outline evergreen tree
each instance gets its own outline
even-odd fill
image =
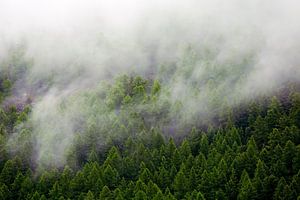
[[[140,190],[141,191],[139,191],[135,193],[135,197],[132,199],[137,200],[147,200],[147,196],[145,192]]]
[[[203,153],[204,156],[207,157],[209,149],[209,145],[208,138],[206,134],[202,134],[201,140],[200,143],[200,152]]]
[[[18,172],[18,169],[13,160],[8,160],[5,164],[1,172],[0,177],[1,182],[7,185],[8,185],[12,184]]]
[[[188,140],[184,139],[186,140],[183,140],[183,141],[180,147],[179,146],[179,151],[181,158],[185,159],[189,158],[188,157],[191,153],[191,148],[189,143]]]
[[[94,147],[89,154],[88,157],[88,161],[91,162],[98,162],[99,160],[97,153]]]
[[[165,191],[164,200],[176,200],[176,199],[172,194],[169,189],[168,187]]]
[[[296,155],[296,148],[294,144],[294,143],[289,140],[286,144],[283,151],[283,157],[282,159],[285,164],[285,166],[287,170],[287,176],[291,176],[296,173],[294,172],[293,171],[293,167],[294,163],[293,162]]]
[[[10,199],[8,198],[12,195],[11,194],[7,186],[3,183],[1,183],[0,186],[0,199]]]
[[[114,169],[109,165],[108,164],[104,171],[103,176],[104,183],[110,187],[116,187],[119,179],[119,175],[116,169]]]
[[[124,200],[123,194],[121,190],[118,188],[114,191],[114,199],[119,200]]]
[[[264,119],[260,116],[259,115],[256,119],[256,120],[253,125],[254,130],[253,131],[253,135],[255,140],[258,143],[259,147],[262,147],[267,143],[268,139],[268,134],[270,129],[269,129],[268,125],[267,120]]]
[[[39,193],[36,191],[32,196],[30,200],[40,200],[40,198],[41,198]]]
[[[161,191],[157,185],[150,180],[148,183],[146,191],[147,196],[150,198],[154,198],[156,195],[157,193],[158,195],[159,191]]]
[[[289,186],[286,182],[284,178],[282,176],[278,183],[275,191],[274,196],[273,198],[277,200],[278,199],[295,199],[297,197],[296,194],[294,194]]]
[[[101,191],[100,194],[100,199],[103,200],[101,199],[106,200],[111,200],[112,198],[112,194],[110,190],[107,186],[104,186]]]
[[[244,199],[242,200],[249,199],[253,199],[255,195],[255,188],[254,188],[247,172],[245,171],[244,170],[241,178],[241,187],[238,195],[238,199]]]
[[[55,183],[49,193],[49,197],[52,199],[59,199],[63,194],[63,193],[58,183],[59,182],[55,182]]]
[[[269,129],[270,131],[272,128],[276,128],[278,127],[278,123],[280,118],[283,111],[280,103],[276,97],[273,97],[271,100],[271,102],[267,111],[267,114],[266,119],[268,123]]]
[[[22,184],[25,178],[23,174],[20,172],[19,171],[11,187],[12,194],[12,198],[14,199],[18,199],[21,198],[20,189],[21,191]]]
[[[267,198],[264,193],[264,187],[265,187],[264,183],[264,179],[265,179],[267,175],[266,174],[266,167],[264,163],[260,160],[258,160],[257,164],[253,181],[253,185],[256,191],[256,199],[262,199]]]
[[[164,196],[160,190],[159,190],[155,196],[154,196],[153,200],[160,200],[164,199]]]
[[[236,199],[238,194],[238,179],[237,179],[235,170],[232,167],[231,170],[231,174],[229,180],[225,185],[225,190],[226,194],[229,199]]]
[[[197,200],[205,200],[205,199],[202,193],[200,192],[198,192],[196,199]]]
[[[189,189],[188,186],[188,180],[183,172],[183,170],[180,170],[177,174],[174,180],[173,186],[175,193],[176,198],[180,199],[183,198],[183,197],[188,190]]]
[[[71,180],[70,184],[70,188],[71,192],[73,195],[73,196],[77,196],[78,195],[82,192],[86,192],[85,181],[85,179],[83,174],[80,170],[79,172],[77,172],[76,176]]]
[[[94,200],[95,198],[94,199],[94,194],[90,191],[89,190],[85,198],[83,199],[86,200]]]
[[[34,188],[34,186],[30,178],[31,177],[26,176],[21,185],[20,194],[21,199],[26,199],[30,197],[30,195]]]

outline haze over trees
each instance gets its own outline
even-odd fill
[[[187,200],[204,199],[300,199],[300,59],[298,55],[300,42],[297,37],[300,33],[298,2],[289,0],[284,3],[278,0],[261,2],[257,0],[245,2],[213,0],[167,1],[140,2],[133,0],[121,2],[114,0],[108,2],[89,0],[83,3],[68,0],[43,2],[30,0],[26,3],[20,0],[0,1],[0,199],[60,199],[150,199],[156,200],[183,199]]]

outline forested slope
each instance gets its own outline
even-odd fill
[[[286,87],[284,91],[273,96],[265,96],[236,107],[229,107],[209,118],[211,122],[209,126],[200,121],[192,126],[170,126],[172,121],[168,102],[156,101],[158,94],[165,91],[159,81],[148,80],[138,77],[121,76],[110,84],[101,84],[94,89],[74,94],[61,103],[62,115],[66,104],[72,104],[74,98],[82,102],[90,102],[84,108],[88,123],[78,123],[77,134],[66,156],[66,164],[56,165],[54,155],[45,156],[38,161],[34,159],[36,146],[32,131],[32,122],[26,123],[31,112],[30,104],[18,110],[13,104],[0,110],[0,159],[0,199],[297,199],[300,193],[300,95],[294,86]],[[11,84],[7,75],[7,79],[1,79],[1,95],[5,98],[9,93]],[[52,165],[43,165],[43,159],[53,159]],[[101,125],[96,123],[98,117],[101,117]]]
[[[82,1],[66,0],[0,0],[0,200],[71,199],[142,199],[153,200],[182,199],[186,200],[203,199],[211,200],[218,199],[300,199],[300,11],[300,1],[294,0],[225,0],[86,0]]]

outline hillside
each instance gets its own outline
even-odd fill
[[[300,93],[292,90],[275,96],[258,99],[235,109],[229,108],[221,112],[227,115],[215,113],[211,124],[207,129],[202,121],[196,122],[193,127],[186,124],[182,126],[171,118],[170,101],[160,104],[157,100],[157,95],[165,90],[158,82],[135,77],[121,76],[111,85],[106,85],[93,90],[73,94],[60,103],[61,115],[66,114],[70,108],[83,109],[87,118],[77,119],[76,134],[67,154],[55,155],[60,149],[51,150],[55,144],[58,138],[48,138],[49,147],[39,146],[47,152],[36,160],[35,150],[36,146],[31,126],[41,121],[32,121],[25,123],[31,113],[31,104],[20,110],[12,104],[7,108],[1,110],[1,161],[0,165],[1,199],[152,199],[296,199],[299,194],[300,168]],[[4,79],[1,92],[3,96],[9,94],[6,88]],[[84,108],[78,106],[77,102],[85,102]],[[59,123],[50,118],[46,123]],[[59,141],[64,142],[63,136]],[[10,140],[12,134],[15,139]],[[63,166],[61,159],[65,159]]]
[[[300,0],[150,0],[0,0],[0,200],[77,200],[111,200],[115,199],[164,200],[224,199],[253,200],[300,200],[300,11]]]

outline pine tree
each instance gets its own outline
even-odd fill
[[[273,175],[271,175],[267,177],[263,180],[263,192],[264,196],[268,197],[266,198],[272,197],[276,187],[278,180],[278,178]]]
[[[4,199],[2,200],[6,199],[10,199],[8,198],[12,195],[11,194],[8,188],[4,183],[0,183],[0,199]]]
[[[170,176],[168,172],[164,167],[160,167],[158,171],[158,173],[156,173],[156,179],[155,177],[156,182],[158,185],[162,190],[166,189],[166,188],[169,184],[170,186],[171,180]]]
[[[70,187],[71,193],[73,196],[77,196],[78,195],[82,192],[86,192],[85,179],[85,178],[82,172],[80,170],[71,181],[70,183]]]
[[[175,193],[176,198],[180,198],[179,199],[183,198],[183,197],[188,190],[189,189],[188,186],[188,180],[185,175],[183,171],[184,170],[180,170],[177,174],[174,180],[173,186]]]
[[[140,179],[144,182],[146,183],[150,181],[152,178],[151,177],[151,173],[148,168],[145,168],[141,169],[141,172],[139,178]]]
[[[107,186],[104,186],[102,189],[101,193],[100,191],[100,199],[103,200],[111,200],[112,198],[112,194],[110,190]]]
[[[189,158],[188,157],[191,153],[191,148],[189,143],[188,140],[184,139],[179,148],[180,157],[185,160],[185,159]]]
[[[253,136],[259,147],[262,147],[267,143],[268,139],[269,130],[270,130],[268,126],[267,120],[266,120],[260,116],[258,116],[255,121],[253,127]]]
[[[94,162],[93,164],[92,162],[92,167],[88,175],[85,179],[86,187],[96,196],[97,196],[99,192],[99,188],[103,188],[102,176],[102,171],[99,166],[98,163]]]
[[[19,171],[11,187],[12,194],[12,198],[15,199],[21,198],[20,195],[21,195],[20,192],[22,186],[21,186],[25,178],[23,174],[20,172]]]
[[[150,180],[148,183],[146,191],[147,196],[150,198],[154,198],[156,195],[160,190],[158,186]]]
[[[135,192],[135,193],[139,191],[146,191],[147,190],[147,186],[143,181],[139,179],[136,183],[135,190],[134,188]]]
[[[147,196],[145,192],[140,190],[141,191],[137,191],[135,194],[135,195],[133,199],[136,200],[147,200]]]
[[[200,143],[200,152],[203,153],[204,156],[207,157],[209,149],[209,145],[208,138],[206,134],[202,134],[201,140]]]
[[[244,200],[249,199],[253,199],[255,195],[255,189],[252,184],[248,174],[246,171],[243,171],[243,173],[241,179],[241,187],[239,191],[238,198],[239,199]]]
[[[271,100],[271,102],[268,109],[266,119],[268,123],[269,129],[270,130],[272,130],[272,128],[277,128],[279,123],[278,123],[280,118],[283,111],[280,103],[276,97],[273,97]]]
[[[34,188],[33,188],[34,186],[32,182],[30,177],[28,175],[23,181],[21,185],[20,194],[23,199],[25,199],[29,197]]]
[[[41,198],[39,193],[36,191],[32,196],[30,200],[40,200],[40,198]]]
[[[225,194],[223,190],[222,189],[218,189],[220,190],[216,191],[215,198],[217,200],[227,200],[228,199]]]
[[[159,93],[161,89],[161,86],[158,80],[154,80],[151,91],[151,95],[153,96]]]
[[[272,174],[278,177],[284,176],[287,172],[286,172],[287,170],[285,166],[285,164],[282,159],[283,155],[283,150],[281,146],[279,145],[278,145],[272,150],[271,165],[270,169],[271,167]]]
[[[103,174],[104,184],[108,185],[110,187],[116,187],[117,183],[119,179],[119,175],[116,169],[113,169],[110,165],[106,165],[108,166],[106,167]]]
[[[119,171],[121,169],[122,165],[122,160],[118,150],[114,145],[110,150],[104,163],[104,166],[107,167],[109,165],[113,168],[117,169]]]
[[[85,197],[84,200],[94,200],[95,199],[94,196],[93,192],[89,191],[88,192]]]
[[[197,200],[205,200],[204,195],[200,192],[198,192],[196,199]]]
[[[178,150],[176,149],[173,154],[172,159],[171,157],[172,161],[172,165],[176,167],[177,171],[178,170],[182,162],[182,159],[180,154]]]
[[[264,187],[265,187],[264,183],[264,179],[265,179],[267,175],[266,174],[266,167],[264,163],[260,160],[258,160],[257,164],[253,181],[253,185],[256,191],[256,195],[255,195],[257,199],[262,199],[267,198],[264,193]]]
[[[236,199],[238,194],[238,181],[235,170],[232,167],[231,169],[231,174],[229,180],[225,185],[225,190],[226,194],[229,199]]]
[[[289,199],[291,200],[296,198],[297,197],[295,193],[294,193],[286,182],[284,178],[282,176],[278,183],[275,191],[274,196],[273,198],[277,200],[278,199]]]
[[[299,185],[300,179],[300,169],[297,174],[293,176],[292,181],[290,185],[291,189],[295,191],[295,193],[299,194],[300,192],[300,183]]]
[[[114,199],[119,200],[124,200],[123,194],[121,190],[118,188],[116,190],[115,188],[114,195]]]
[[[192,190],[196,189],[196,188],[198,184],[198,182],[196,174],[195,169],[192,167],[189,173],[188,180],[188,185],[190,190]]]
[[[41,200],[46,200],[48,199],[44,196],[46,195],[42,195],[40,199]]]
[[[0,177],[0,181],[5,184],[8,185],[12,184],[18,172],[17,166],[15,166],[15,164],[13,160],[8,160],[5,164],[1,172]]]
[[[73,173],[73,172],[69,166],[67,164],[64,169],[62,173],[59,181],[59,185],[61,185],[61,188],[66,197],[70,197],[71,194],[69,193],[71,192],[70,189],[70,183],[72,179]]]
[[[207,167],[207,164],[206,159],[203,153],[200,153],[195,159],[193,167],[194,167],[196,175],[197,175],[197,180],[200,180],[201,176],[200,176]]]
[[[287,176],[292,176],[294,174],[293,169],[293,164],[294,166],[293,162],[296,155],[296,148],[294,143],[289,140],[286,144],[284,149],[283,152],[283,157],[282,159],[285,164],[287,171]]]
[[[154,131],[154,133],[152,135],[152,147],[158,149],[162,146],[165,145],[165,141],[163,135],[158,132],[159,131]]]
[[[91,162],[99,162],[99,159],[95,148],[92,148],[92,149],[88,156],[88,161]]]
[[[241,169],[246,169],[246,171],[251,175],[249,176],[253,176],[255,168],[256,168],[256,164],[258,157],[258,150],[255,142],[254,137],[251,137],[248,142],[247,144],[247,148],[246,152],[245,152],[239,157],[237,158],[241,158],[237,161],[242,165]]]
[[[213,191],[214,177],[211,176],[211,172],[210,174],[207,170],[204,170],[201,176],[201,181],[198,189],[204,193],[202,194],[206,197],[205,198],[209,199],[213,199],[214,196]]]
[[[284,136],[282,132],[281,132],[276,128],[275,127],[269,136],[268,144],[273,148],[277,146],[278,145],[283,145],[284,143],[284,139],[283,141]]]
[[[173,196],[168,187],[167,187],[165,191],[164,200],[175,200],[177,199]]]
[[[224,159],[223,160],[223,157],[219,163],[217,171],[217,178],[218,186],[224,188],[225,185],[227,181],[227,165]]]
[[[53,199],[59,199],[63,194],[61,190],[60,186],[57,181],[56,183],[55,181],[55,183],[49,193],[50,198]]]
[[[164,199],[164,196],[160,190],[156,193],[158,194],[155,194],[154,198],[151,200],[160,200]]]
[[[171,138],[170,137],[169,143],[167,145],[165,150],[166,150],[165,154],[166,158],[170,159],[174,154],[175,150],[177,150],[176,146],[173,139]]]

